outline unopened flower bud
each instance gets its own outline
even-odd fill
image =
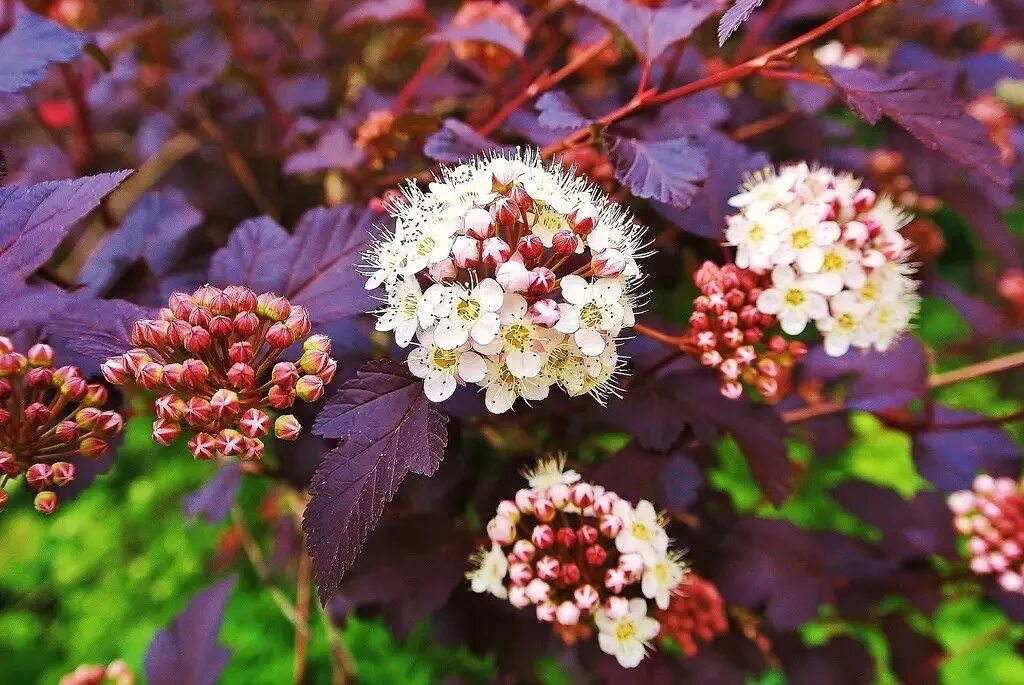
[[[546,582],[538,578],[535,578],[526,585],[526,593],[528,598],[535,604],[545,601],[548,597],[550,592],[550,585]]]
[[[292,313],[284,323],[288,328],[295,340],[301,339],[309,334],[312,325],[307,310],[298,305],[292,306]]]
[[[554,622],[557,610],[557,605],[551,601],[544,601],[537,604],[535,610],[537,620],[541,622]]]
[[[30,388],[37,389],[44,388],[52,384],[53,372],[50,368],[37,367],[31,369],[25,376],[25,384]]]
[[[248,288],[240,286],[230,286],[224,289],[224,294],[228,296],[231,306],[235,311],[242,312],[250,312],[255,310],[257,306],[257,297],[255,293]]]
[[[227,456],[241,456],[245,450],[245,437],[239,431],[232,429],[223,429],[215,436],[215,446],[218,453]]]
[[[194,325],[184,337],[183,343],[185,348],[193,354],[199,355],[207,351],[212,343],[213,338],[207,329]]]
[[[540,524],[534,527],[531,536],[531,541],[537,549],[545,550],[553,546],[555,539],[555,535],[553,529],[548,524]]]
[[[543,242],[539,236],[531,233],[521,238],[517,246],[518,253],[525,259],[531,260],[540,257],[544,250]]]
[[[469,210],[465,216],[464,221],[465,233],[472,238],[479,240],[484,240],[490,238],[494,232],[494,227],[490,212],[485,209],[478,207],[474,207]]]
[[[523,586],[516,585],[508,589],[508,600],[511,605],[517,608],[524,608],[530,605],[532,603],[526,594],[526,588]]]
[[[458,236],[455,240],[452,249],[452,257],[454,262],[458,267],[470,269],[474,268],[480,263],[481,257],[481,242],[468,236]]]
[[[511,522],[516,523],[520,520],[521,514],[515,504],[515,503],[510,500],[502,500],[497,507],[497,513],[508,518]]]
[[[481,249],[481,255],[484,263],[494,268],[506,262],[509,258],[511,254],[511,249],[507,243],[502,239],[498,237],[490,237],[483,241]]]
[[[117,411],[108,410],[100,413],[97,417],[92,430],[97,436],[105,438],[114,436],[119,434],[123,429],[124,424],[122,416]]]
[[[51,514],[57,509],[58,503],[58,498],[55,492],[49,491],[38,492],[34,499],[33,504],[36,511],[47,515]]]
[[[629,612],[629,601],[626,597],[616,596],[608,599],[606,603],[605,610],[609,618],[617,619],[625,617]]]
[[[618,250],[609,248],[596,255],[592,259],[592,268],[595,274],[600,277],[612,277],[617,276],[622,273],[626,266],[626,260],[624,255]]]
[[[233,320],[226,316],[220,315],[212,318],[207,326],[207,329],[213,338],[226,338],[230,336],[234,330]]]
[[[571,231],[567,230],[562,230],[555,233],[552,239],[552,248],[555,253],[561,255],[570,255],[575,253],[580,243],[580,239]]]
[[[553,520],[557,512],[556,508],[550,499],[539,497],[534,503],[534,514],[539,521],[547,523]]]
[[[117,385],[125,384],[132,379],[132,375],[126,368],[122,357],[115,357],[106,360],[101,366],[101,372],[104,378],[110,383]]]
[[[591,585],[587,584],[579,587],[574,591],[573,598],[576,605],[584,612],[588,612],[597,606],[600,600],[600,596],[596,589]]]
[[[614,538],[620,533],[623,527],[623,522],[621,518],[613,514],[602,515],[599,521],[599,529],[605,536]]]
[[[555,274],[548,267],[539,266],[531,270],[529,292],[536,295],[542,295],[551,291],[554,287],[557,279]]]
[[[536,568],[537,576],[543,580],[548,581],[553,581],[559,578],[561,570],[561,564],[555,557],[547,555],[536,561]]]
[[[239,427],[242,433],[248,437],[253,438],[260,437],[268,433],[270,428],[270,417],[264,412],[256,408],[250,408],[243,413],[239,421]]]
[[[265,293],[258,296],[256,312],[257,314],[274,322],[281,322],[287,319],[291,311],[291,306],[287,299],[272,293]]]
[[[52,478],[52,469],[50,465],[45,463],[35,463],[28,467],[25,475],[25,479],[28,485],[37,490],[41,490],[49,486],[53,483]]]
[[[276,420],[274,426],[275,435],[278,439],[285,440],[293,440],[297,439],[301,431],[301,425],[293,415],[281,415]]]
[[[513,260],[509,260],[497,268],[495,278],[506,292],[524,292],[529,289],[532,278],[530,271],[520,262]]]
[[[585,551],[585,559],[589,565],[597,567],[603,565],[607,559],[607,551],[599,545],[595,544],[588,547]]]
[[[54,349],[51,346],[40,343],[30,347],[27,353],[27,359],[30,366],[37,367],[43,367],[48,368],[53,366],[55,355]]]
[[[92,458],[98,458],[104,455],[108,448],[108,443],[102,439],[90,436],[83,439],[79,444],[79,450],[84,456]]]
[[[576,534],[578,543],[583,546],[587,546],[592,545],[598,541],[599,537],[599,533],[598,529],[590,525],[583,525],[577,530]]]
[[[212,435],[201,431],[190,439],[188,445],[190,451],[197,460],[209,460],[214,458],[217,452],[216,441]]]
[[[596,207],[592,204],[588,202],[579,206],[568,216],[568,220],[573,229],[573,232],[579,235],[585,236],[591,233],[596,225],[598,215]]]
[[[569,626],[575,625],[579,622],[580,614],[580,609],[572,602],[566,601],[558,605],[555,616],[558,623],[562,625]]]
[[[533,514],[534,504],[537,495],[531,490],[523,488],[516,492],[514,499],[517,507],[523,514]]]
[[[261,440],[254,438],[246,438],[244,442],[242,454],[240,456],[243,461],[257,461],[261,460],[264,454],[264,445]]]
[[[316,402],[324,395],[324,383],[318,376],[306,375],[299,378],[295,386],[295,391],[298,398],[306,402]]]
[[[286,348],[293,344],[295,340],[292,333],[285,324],[280,322],[272,325],[267,332],[265,339],[268,345],[273,348],[282,349]]]
[[[521,538],[514,543],[511,555],[516,559],[520,561],[527,562],[533,559],[535,552],[535,548],[532,542]]]
[[[621,593],[628,583],[627,573],[621,568],[606,569],[604,580],[604,584],[607,589],[616,594]]]
[[[256,375],[255,370],[248,364],[239,362],[233,364],[228,370],[226,375],[229,382],[233,388],[240,390],[251,388],[255,385]]]
[[[170,444],[180,436],[181,428],[177,422],[161,418],[156,420],[153,424],[152,431],[152,439],[159,445],[166,446]]]
[[[70,443],[77,441],[81,436],[82,432],[74,421],[66,420],[57,424],[55,428],[55,434],[61,442]]]
[[[241,411],[238,395],[234,391],[227,389],[219,389],[213,395],[210,400],[210,405],[215,416],[220,419],[232,418],[238,415]]]
[[[506,517],[500,515],[494,517],[488,522],[487,527],[488,537],[495,543],[503,546],[511,544],[516,539],[516,531],[515,524]]]
[[[277,385],[273,385],[269,390],[267,396],[268,404],[275,409],[284,409],[293,405],[296,397],[295,388],[287,388]]]
[[[246,311],[236,314],[233,320],[233,325],[236,335],[243,337],[248,337],[254,334],[259,327],[260,323],[259,318],[253,311]]]
[[[25,407],[23,414],[25,421],[31,427],[36,428],[43,425],[49,421],[52,416],[52,412],[48,406],[40,402],[35,402]]]

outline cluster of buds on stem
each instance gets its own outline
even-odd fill
[[[670,637],[680,646],[686,656],[693,657],[698,653],[701,644],[707,644],[728,631],[728,623],[725,613],[724,601],[714,585],[691,571],[683,581],[671,599],[668,609],[659,609],[654,615],[661,624],[661,638]]]
[[[986,475],[979,475],[974,480],[972,489],[950,494],[948,504],[954,515],[954,525],[957,531],[966,537],[971,570],[978,575],[994,576],[1001,587],[1008,592],[1024,594],[1024,487],[1015,479],[1006,477],[996,478]]]
[[[57,507],[58,497],[50,488],[72,482],[75,472],[74,465],[64,459],[77,455],[98,458],[108,450],[108,441],[123,430],[123,420],[118,412],[102,409],[109,397],[105,386],[86,382],[77,366],[56,366],[54,349],[46,344],[34,344],[24,355],[15,350],[10,339],[0,336],[0,511],[6,504],[8,496],[2,487],[11,479],[23,475],[29,486],[36,490],[35,508],[42,513],[51,514]]]
[[[168,445],[184,432],[190,432],[189,448],[196,459],[211,459],[217,456],[236,456],[246,460],[259,460],[264,452],[263,438],[272,429],[278,439],[295,440],[302,428],[294,416],[285,413],[272,421],[271,414],[288,408],[297,400],[316,402],[336,372],[337,362],[330,356],[331,344],[327,335],[309,335],[311,325],[306,309],[270,292],[258,296],[246,287],[230,286],[223,290],[207,285],[190,294],[174,293],[156,320],[138,320],[132,328],[132,343],[139,346],[105,362],[101,370],[111,384],[131,384],[160,394],[155,401],[156,420],[153,425],[153,440],[162,445]],[[297,362],[278,360],[284,350],[301,341],[303,353]]]
[[[659,630],[659,622],[649,615],[654,606],[666,610],[687,570],[679,555],[670,549],[664,522],[650,502],[641,501],[634,505],[604,488],[582,481],[576,472],[564,469],[564,460],[546,459],[527,475],[529,487],[518,490],[513,500],[502,501],[486,527],[491,546],[478,550],[468,577],[474,592],[489,593],[523,609],[531,607],[539,621],[551,623],[558,634],[570,645],[597,632],[600,649],[616,657],[624,668],[639,665]]]
[[[78,666],[73,672],[62,677],[58,685],[135,685],[136,679],[128,664],[122,660],[115,660],[106,666],[86,664]]]
[[[728,264],[720,267],[708,260],[694,274],[694,281],[701,293],[694,301],[694,311],[690,318],[689,343],[697,350],[702,364],[718,371],[721,379],[721,393],[734,400],[743,393],[743,382],[754,388],[765,398],[771,400],[779,396],[794,365],[806,352],[806,346],[798,341],[788,341],[777,334],[766,339],[766,332],[777,326],[776,317],[757,310],[756,301],[770,281],[769,276]]]

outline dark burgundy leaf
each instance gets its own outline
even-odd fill
[[[340,439],[340,443],[321,463],[310,484],[310,500],[303,519],[321,600],[325,603],[334,595],[345,572],[351,567],[369,532],[375,526],[408,472],[430,476],[440,464],[447,442],[447,417],[423,395],[421,381],[409,375],[402,364],[387,359],[365,364],[354,379],[344,383],[314,423],[314,432],[324,437]]]
[[[928,364],[926,352],[917,339],[911,336],[903,336],[893,348],[883,353],[872,351],[865,353],[848,354],[838,358],[828,356],[820,346],[813,347],[802,364],[802,372],[807,378],[834,381],[848,377],[854,377],[847,390],[846,401],[850,407],[867,411],[873,411],[902,406],[922,396],[927,386]]]
[[[432,36],[432,40],[440,42],[456,42],[463,41],[480,42],[498,46],[506,50],[516,57],[522,57],[525,49],[525,41],[509,26],[497,19],[491,18],[486,18],[468,26],[459,26],[450,24]]]
[[[705,483],[705,478],[697,464],[689,457],[683,454],[674,455],[664,469],[662,475],[663,480],[662,485],[663,494],[661,503],[670,511],[675,513],[688,511],[696,502]]]
[[[709,175],[709,161],[707,152],[690,137],[686,137],[663,140],[644,140],[623,136],[610,136],[611,144],[610,155],[614,164],[616,179],[628,187],[636,197],[649,198],[682,209],[688,208],[699,189]]]
[[[67,181],[51,181],[29,186],[13,186],[0,188],[0,272],[7,278],[25,278],[45,263],[73,225],[92,211],[102,199],[121,183],[131,172],[121,171]]]
[[[176,617],[167,628],[158,631],[148,646],[145,658],[145,671],[149,685],[216,685],[230,658],[231,652],[219,644],[217,639],[221,626],[228,597],[235,583],[235,577],[229,577],[204,590],[193,598],[183,612]]]
[[[707,0],[682,0],[670,1],[655,9],[630,0],[574,0],[577,4],[597,14],[615,26],[625,34],[641,58],[648,63],[652,63],[670,46],[689,37],[700,24],[718,9],[717,3]]]
[[[1018,268],[1024,267],[1024,261],[1019,242],[1004,221],[1001,209],[991,201],[989,197],[979,189],[965,184],[959,184],[943,192],[943,197],[953,209],[959,212],[993,254],[1007,266]]]
[[[419,19],[425,17],[424,5],[423,0],[363,0],[354,7],[346,12],[335,26],[340,29],[347,29],[367,23],[386,23],[410,19]]]
[[[455,119],[446,119],[441,129],[429,136],[424,145],[424,154],[431,158],[444,163],[455,163],[469,159],[480,152],[493,150],[508,149],[479,134],[472,127]]]
[[[874,659],[862,642],[849,636],[839,636],[820,646],[812,647],[801,653],[786,665],[786,671],[791,685],[873,685],[876,681],[876,665]]]
[[[283,171],[287,174],[297,174],[321,172],[334,169],[352,170],[365,161],[365,153],[355,146],[349,133],[340,125],[333,125],[321,134],[313,148],[292,154],[285,163]]]
[[[211,479],[198,490],[187,495],[183,499],[183,507],[186,518],[194,522],[200,516],[206,523],[218,523],[224,519],[235,502],[241,480],[242,473],[239,462],[230,462],[221,466]]]
[[[975,96],[990,93],[995,89],[997,83],[1003,79],[1024,79],[1024,66],[997,52],[988,52],[965,56],[960,62],[965,76],[965,88],[971,96]]]
[[[52,314],[67,307],[72,300],[72,296],[64,290],[51,285],[27,286],[20,282],[0,282],[0,290],[6,294],[0,311],[0,333],[10,334],[39,326],[48,321]]]
[[[22,10],[17,12],[14,27],[0,38],[0,93],[15,93],[30,87],[42,79],[49,64],[72,62],[78,58],[89,39],[83,34],[78,33],[34,13]]]
[[[881,546],[893,557],[899,559],[937,555],[951,558],[956,555],[955,538],[948,507],[943,496],[934,492],[922,491],[908,501],[894,491],[863,481],[849,481],[841,484],[832,490],[832,494],[841,504],[867,523],[879,529],[882,534]]]
[[[904,685],[934,685],[939,683],[939,669],[945,656],[942,645],[936,640],[915,630],[902,615],[894,613],[885,617],[882,627],[889,645],[890,664],[895,674]]]
[[[291,261],[284,263],[287,275],[282,293],[291,300],[308,308],[314,322],[324,322],[365,312],[373,307],[372,296],[364,288],[365,279],[356,269],[361,253],[367,247],[373,222],[383,217],[369,210],[357,211],[352,205],[343,205],[331,208],[317,207],[305,213],[297,225],[292,240]]]
[[[99,295],[105,294],[136,260],[144,260],[151,273],[158,278],[168,275],[181,259],[187,239],[203,221],[203,214],[192,206],[181,192],[174,188],[144,194],[124,219],[118,229],[106,235],[84,266],[79,277],[88,292]]]
[[[53,315],[46,327],[48,334],[66,340],[69,348],[94,361],[101,362],[112,356],[121,354],[133,347],[130,333],[133,322],[145,318],[153,318],[155,311],[121,300],[84,299],[75,303],[63,312]]]
[[[330,84],[326,78],[319,74],[304,74],[284,79],[275,84],[274,89],[277,98],[283,108],[290,112],[298,112],[320,108],[326,103],[329,95]]]
[[[913,436],[913,455],[920,473],[941,492],[946,493],[969,488],[976,474],[985,473],[995,476],[1006,476],[1015,477],[1019,475],[1022,455],[1021,450],[1007,432],[998,426],[961,429],[922,431]],[[939,425],[980,419],[984,417],[975,413],[936,406],[933,420]]]
[[[935,278],[930,281],[926,280],[922,293],[926,295],[941,298],[949,303],[958,310],[975,335],[983,337],[993,337],[1004,329],[1004,316],[996,307],[983,300],[968,294],[953,283],[945,279]]]
[[[215,253],[211,260],[209,277],[212,284],[222,287],[230,285],[244,285],[258,292],[282,292],[289,269],[293,266],[296,249],[289,234],[270,217],[258,217],[243,222],[232,231],[226,246]]]
[[[867,69],[849,69],[833,66],[826,69],[849,106],[870,122],[877,123],[884,114],[892,119],[930,149],[940,151],[973,172],[1004,189],[1010,188],[1011,180],[1009,170],[1001,163],[999,152],[989,137],[983,125],[967,113],[940,78],[933,75],[911,72],[891,76]]]
[[[544,127],[555,130],[573,130],[583,128],[593,124],[592,119],[585,115],[567,93],[563,91],[551,91],[542,95],[536,102],[536,106],[539,111],[537,121]]]
[[[725,217],[736,211],[728,205],[728,199],[736,193],[746,173],[765,168],[769,162],[768,156],[761,152],[754,152],[723,134],[712,131],[699,139],[708,152],[708,176],[703,185],[695,195],[692,204],[684,211],[662,203],[654,203],[655,209],[667,219],[684,231],[713,240],[721,240],[725,226]]]
[[[722,46],[728,39],[752,14],[765,0],[737,0],[723,15],[719,23],[718,32],[718,38],[719,46]]]
[[[752,474],[766,497],[775,505],[780,505],[792,491],[793,483],[793,471],[785,443],[786,427],[777,413],[773,408],[763,405],[755,405],[746,410],[742,418],[737,420],[731,420],[726,424],[726,428],[736,441],[741,451],[747,460]]]

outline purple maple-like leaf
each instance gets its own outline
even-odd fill
[[[584,114],[568,94],[563,91],[550,91],[542,95],[535,103],[539,114],[537,120],[544,127],[555,130],[574,130],[589,126],[594,122],[591,118]]]
[[[709,162],[707,153],[691,136],[661,140],[645,140],[624,136],[609,136],[611,143],[610,155],[614,166],[616,179],[628,187],[635,196],[659,201],[680,209],[687,209],[709,173]]]
[[[231,59],[231,48],[226,39],[210,25],[201,25],[189,35],[174,45],[173,55],[177,68],[172,71],[168,79],[168,84],[176,101],[187,100],[215,82],[220,75],[227,69]]]
[[[447,442],[447,418],[423,393],[421,381],[409,375],[403,364],[390,360],[380,360],[364,365],[354,378],[343,385],[317,418],[313,429],[316,434],[341,441],[317,468],[309,488],[311,498],[303,517],[303,528],[306,533],[321,600],[325,604],[334,595],[344,575],[354,562],[368,535],[382,516],[385,504],[392,499],[401,483],[409,472],[430,476],[439,467]]]
[[[181,259],[187,240],[203,221],[203,214],[191,204],[179,190],[173,188],[144,194],[124,219],[118,229],[106,235],[84,266],[78,280],[85,285],[87,292],[99,295],[106,293],[129,268],[140,259],[144,261],[152,274],[158,278],[167,276]]]
[[[217,642],[228,597],[237,580],[231,576],[197,594],[167,628],[158,631],[148,646],[145,657],[145,671],[149,685],[215,685],[230,660],[231,652]]]
[[[628,39],[642,59],[650,65],[670,46],[689,37],[693,31],[719,8],[717,3],[711,0],[675,0],[655,9],[630,0],[573,0],[579,5],[593,12],[618,28]]]
[[[30,87],[42,79],[50,64],[71,62],[79,57],[89,39],[86,35],[74,31],[32,12],[17,11],[14,26],[0,38],[0,93],[15,93]]]
[[[363,0],[346,12],[335,25],[335,29],[348,29],[370,23],[389,23],[404,20],[421,19],[426,17],[425,9],[423,0]]]
[[[338,124],[334,124],[321,134],[312,148],[292,154],[285,163],[283,171],[287,174],[298,174],[319,172],[335,169],[352,170],[365,161],[365,153],[356,147],[347,130]]]
[[[486,151],[508,149],[507,146],[502,146],[488,138],[479,134],[470,126],[455,119],[445,119],[442,128],[428,137],[424,144],[424,154],[431,158],[444,163],[456,163],[468,160],[478,153]]]
[[[349,204],[330,208],[318,207],[305,212],[297,224],[292,241],[294,247],[293,262],[285,264],[287,276],[282,294],[295,302],[308,308],[314,322],[323,322],[365,312],[373,307],[372,296],[364,288],[365,278],[360,275],[356,268],[361,253],[367,247],[373,222],[382,216],[369,210],[360,211]]]
[[[885,114],[929,148],[941,152],[984,179],[1004,189],[1008,189],[1011,183],[1011,176],[1006,166],[1001,163],[999,152],[982,124],[967,113],[940,77],[911,71],[891,76],[868,69],[854,69],[833,66],[825,68],[848,105],[872,124],[877,123]]]
[[[765,0],[736,0],[736,2],[725,12],[720,20],[718,30],[718,41],[720,48],[728,39],[742,24],[748,20],[753,13]]]
[[[282,292],[287,274],[287,270],[294,262],[295,248],[287,231],[270,218],[263,216],[244,221],[233,230],[226,245],[215,253],[211,260],[209,278],[211,283],[220,287],[231,285],[243,285],[257,292]]]
[[[984,426],[972,428],[932,430],[923,430],[914,434],[912,453],[920,473],[934,485],[940,492],[947,493],[963,489],[969,489],[975,476],[980,473],[987,473],[995,477],[1003,476],[1018,477],[1020,470],[1022,453],[1020,448],[1005,430],[997,426]],[[977,420],[985,417],[974,413],[937,406],[934,410],[934,421],[938,425]]]
[[[926,351],[913,336],[905,336],[886,352],[873,351],[849,354],[839,357],[829,357],[821,346],[815,346],[801,364],[801,372],[808,378],[832,381],[853,377],[846,394],[846,404],[855,409],[873,411],[902,406],[922,396],[927,386],[928,364]]]
[[[182,500],[183,509],[186,517],[193,522],[200,517],[208,523],[218,523],[225,518],[236,500],[242,476],[241,468],[239,462],[229,462],[220,466],[212,478],[198,490],[184,496]]]
[[[154,318],[156,311],[122,300],[85,299],[75,302],[64,311],[53,315],[46,326],[47,333],[66,341],[69,348],[97,362],[101,362],[112,356],[119,355],[134,347],[131,341],[131,327],[136,320]]]
[[[121,171],[71,180],[50,181],[29,186],[12,186],[0,189],[0,272],[7,278],[26,278],[46,262],[74,224],[92,211],[102,199],[121,183],[131,172]]]
[[[64,309],[72,300],[72,296],[66,291],[48,284],[28,286],[18,281],[10,282],[0,281],[0,289],[4,294],[3,305],[0,309],[0,334],[23,333],[46,322],[54,312]],[[37,341],[33,340],[29,344]]]
[[[456,42],[465,41],[486,43],[500,47],[517,57],[522,57],[525,50],[525,41],[506,24],[496,19],[490,18],[485,18],[467,26],[460,26],[449,24],[431,36],[431,40],[438,42]]]
[[[839,485],[831,491],[837,501],[865,522],[879,529],[883,536],[880,544],[888,554],[898,559],[936,555],[952,558],[956,553],[955,538],[949,510],[944,497],[937,493],[929,491],[920,492],[907,501],[895,491],[862,481],[849,481]]]

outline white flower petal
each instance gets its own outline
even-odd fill
[[[458,364],[458,373],[460,378],[467,383],[477,383],[483,380],[486,375],[486,363],[480,355],[474,352],[469,351],[461,354]]]
[[[581,351],[588,356],[596,356],[600,354],[604,351],[606,344],[604,337],[597,331],[590,329],[579,329],[574,334],[574,339]]]
[[[562,293],[565,300],[571,304],[580,305],[587,303],[591,300],[590,286],[585,279],[577,275],[571,274],[562,278],[560,282]]]
[[[428,399],[434,402],[442,402],[448,399],[454,392],[457,386],[454,376],[446,373],[438,373],[427,378],[424,382],[424,393]]]
[[[758,310],[766,314],[774,315],[780,312],[784,304],[784,298],[782,292],[775,288],[770,288],[763,291],[758,298],[756,305]]]

